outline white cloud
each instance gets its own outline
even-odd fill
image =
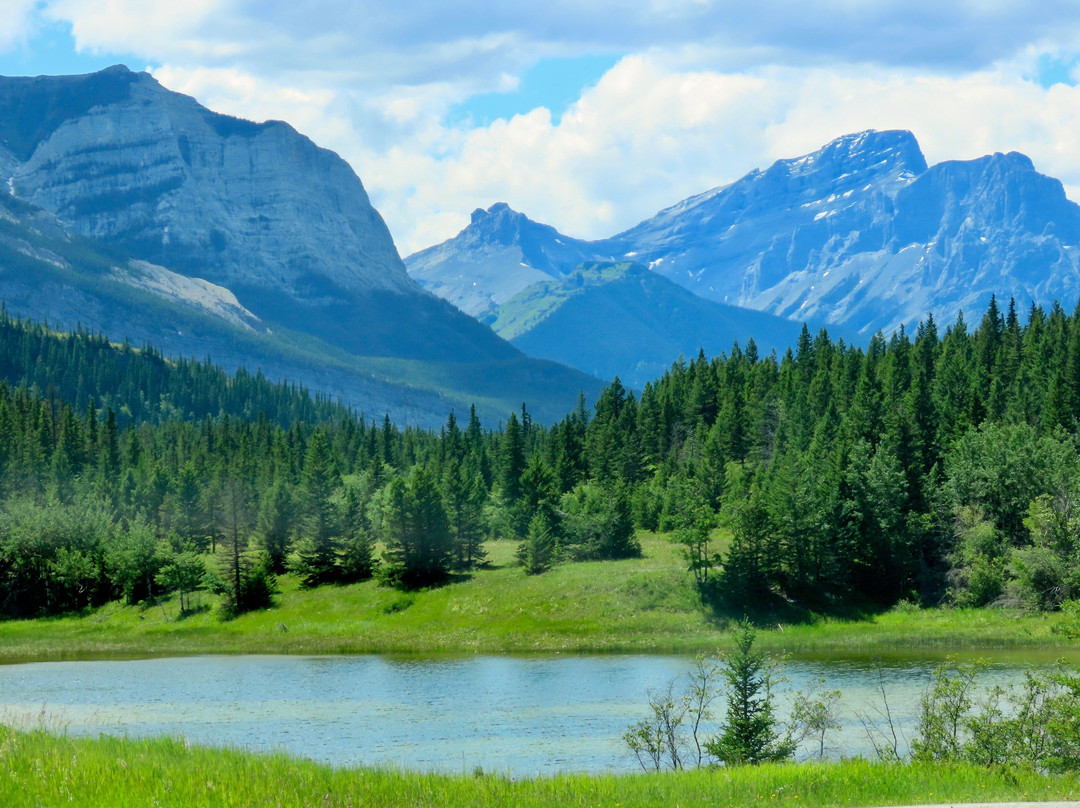
[[[439,4],[424,0],[311,0],[186,0],[182,5],[149,5],[141,0],[45,0],[52,19],[69,20],[80,49],[132,53],[153,63],[157,79],[219,111],[256,119],[281,118],[352,162],[405,254],[455,234],[475,207],[503,201],[576,237],[608,236],[674,202],[782,158],[810,151],[839,135],[867,128],[914,130],[931,162],[1015,149],[1031,155],[1037,168],[1080,190],[1080,147],[1075,140],[1080,91],[1061,84],[1047,90],[1030,80],[1043,53],[1071,62],[1080,49],[1080,19],[1073,0],[1003,0],[949,3],[932,0],[712,2],[700,0],[554,0],[545,4],[513,4],[492,0]],[[539,58],[592,53],[628,54],[556,121],[542,108],[479,128],[447,123],[451,108],[475,93],[512,90],[521,71]],[[22,20],[34,0],[13,0]]]
[[[329,147],[328,142],[347,143],[356,134],[350,121],[336,111],[338,95],[334,90],[319,86],[317,82],[310,82],[311,86],[282,86],[236,69],[220,68],[204,68],[189,70],[166,65],[152,70],[154,77],[166,88],[194,97],[203,105],[217,112],[242,117],[261,122],[269,119],[284,120],[301,132],[313,137],[321,145]]]
[[[204,34],[212,29],[211,23],[227,8],[227,0],[186,0],[170,3],[148,3],[143,0],[97,0],[93,4],[78,0],[48,0],[44,14],[51,19],[70,23],[77,48],[81,51],[98,52],[121,52],[160,58],[168,52],[186,51],[197,58],[219,56],[230,50],[224,43]]]
[[[0,54],[25,43],[31,33],[33,21],[33,13],[36,4],[35,0],[0,0],[0,19],[4,20],[0,28]]]

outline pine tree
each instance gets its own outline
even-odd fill
[[[755,633],[749,622],[744,620],[736,629],[733,638],[735,650],[722,660],[721,669],[727,703],[726,717],[719,735],[706,741],[704,745],[709,754],[726,765],[755,764],[784,760],[793,754],[795,745],[791,738],[781,736],[777,720],[773,713],[773,674],[772,663],[765,654],[754,650]]]
[[[521,497],[523,492],[521,477],[525,467],[525,453],[523,435],[515,413],[511,413],[502,437],[499,458],[498,483],[505,503],[512,507]]]
[[[526,537],[518,551],[518,555],[528,575],[537,575],[549,570],[555,561],[557,545],[557,519],[552,508],[545,506],[534,514],[529,523]]]
[[[303,468],[299,507],[299,534],[294,551],[289,561],[289,568],[299,575],[304,586],[313,586],[334,580],[337,574],[336,568],[338,531],[337,514],[331,499],[337,480],[327,438],[320,429],[311,436]]]
[[[280,574],[286,572],[286,564],[295,530],[295,500],[291,488],[281,480],[275,480],[263,494],[260,503],[256,527],[262,549],[267,553],[271,568],[274,572]]]
[[[454,555],[455,568],[470,569],[482,561],[485,555],[482,544],[484,530],[483,517],[483,507],[486,496],[482,479],[473,464],[460,464],[453,460],[443,470],[442,495],[449,526]]]
[[[438,583],[444,580],[449,573],[452,560],[451,536],[436,479],[430,470],[422,466],[414,466],[407,479],[397,478],[390,483],[387,507],[383,520],[385,549],[380,574],[385,581],[401,588],[415,588]]]

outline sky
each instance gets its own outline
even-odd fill
[[[930,164],[1016,150],[1029,155],[1040,172],[1061,179],[1071,199],[1080,201],[1080,10],[1075,0],[763,0],[753,3],[704,0],[549,0],[545,3],[414,0],[191,0],[166,4],[141,0],[0,0],[0,75],[83,74],[117,63],[152,73],[161,83],[217,111],[254,120],[281,119],[349,161],[389,226],[402,256],[452,237],[468,223],[471,210],[502,202],[575,238],[600,238],[615,234],[688,196],[734,181],[753,169],[815,150],[839,135],[870,129],[908,129],[916,135]]]

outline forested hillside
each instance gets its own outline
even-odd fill
[[[961,318],[942,333],[930,318],[913,335],[876,336],[866,350],[804,332],[794,352],[760,357],[753,342],[718,357],[679,361],[635,398],[616,378],[591,409],[585,401],[552,428],[532,423],[525,405],[496,430],[452,413],[439,433],[394,427],[242,374],[231,379],[201,363],[174,363],[84,334],[57,335],[4,317],[0,414],[0,612],[16,617],[78,609],[122,596],[135,603],[175,589],[184,594],[212,585],[232,612],[270,603],[276,575],[289,571],[309,586],[375,577],[400,588],[431,585],[482,564],[484,538],[519,541],[523,573],[541,574],[553,564],[637,554],[634,527],[665,531],[686,548],[687,565],[708,602],[740,612],[783,606],[819,610],[886,607],[900,600],[1053,609],[1080,594],[1076,504],[1080,490],[1076,415],[1080,406],[1080,314],[1032,307],[1023,323],[1011,303],[1003,315],[993,299],[974,331]],[[728,529],[721,553],[713,527]]]

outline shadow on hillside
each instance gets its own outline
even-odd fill
[[[402,593],[411,594],[429,590],[438,590],[450,585],[463,583],[473,579],[473,571],[467,570],[447,572],[437,577],[427,576],[410,577],[406,576],[393,577],[385,575],[375,577],[381,585],[398,591]]]
[[[881,604],[821,603],[806,603],[785,597],[776,592],[736,593],[722,588],[719,581],[714,578],[698,586],[698,591],[711,624],[722,630],[745,618],[762,627],[782,625],[811,625],[826,617],[852,622],[869,621],[890,608]]]

